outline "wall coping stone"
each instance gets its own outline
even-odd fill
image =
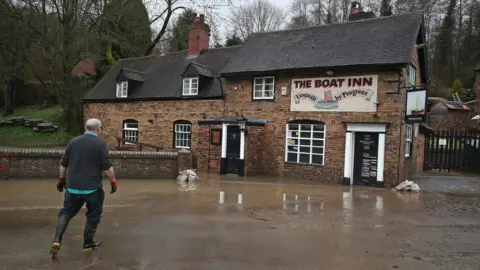
[[[10,149],[0,149],[0,158],[3,157],[56,157],[61,158],[66,150],[60,149],[31,148],[12,148]],[[169,151],[151,152],[129,151],[109,151],[110,158],[147,158],[160,159],[167,158],[169,159],[178,157],[178,152]]]

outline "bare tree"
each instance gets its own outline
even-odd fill
[[[273,31],[281,29],[285,20],[285,11],[266,0],[253,0],[252,4],[245,4],[231,10],[232,16],[231,21],[232,27],[238,30],[240,36],[244,41],[248,36],[250,34],[256,32],[262,32]]]
[[[290,5],[290,9],[291,17],[290,21],[287,26],[287,27],[291,29],[311,26],[315,24],[314,23],[311,17],[312,5],[312,1],[310,0],[293,0]]]

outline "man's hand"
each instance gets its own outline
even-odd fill
[[[57,185],[57,189],[59,192],[63,192],[64,188],[66,188],[66,178],[64,177],[60,177],[58,182]]]
[[[112,194],[116,192],[118,187],[116,180],[112,182],[111,183],[111,191],[110,193]]]

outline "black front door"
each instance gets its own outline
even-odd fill
[[[378,133],[370,133],[356,132],[355,135],[354,165],[354,173],[353,177],[355,185],[363,185],[374,186],[376,185],[377,175],[378,149],[378,140],[379,136]]]
[[[239,174],[239,170],[241,165],[240,158],[240,130],[238,126],[228,126],[227,135],[227,154],[226,156],[227,160],[226,165],[226,173],[233,174]]]

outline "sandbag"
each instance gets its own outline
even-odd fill
[[[395,187],[395,190],[399,191],[404,190],[405,190],[410,187],[415,183],[412,181],[405,180]]]
[[[188,182],[194,182],[198,179],[197,178],[196,174],[189,174],[188,177]]]
[[[182,174],[181,174],[177,177],[177,181],[182,182],[186,182],[188,179],[188,175],[184,173]]]
[[[410,186],[410,191],[417,192],[421,191],[420,190],[419,186],[417,185],[419,184],[414,183],[414,184]]]

